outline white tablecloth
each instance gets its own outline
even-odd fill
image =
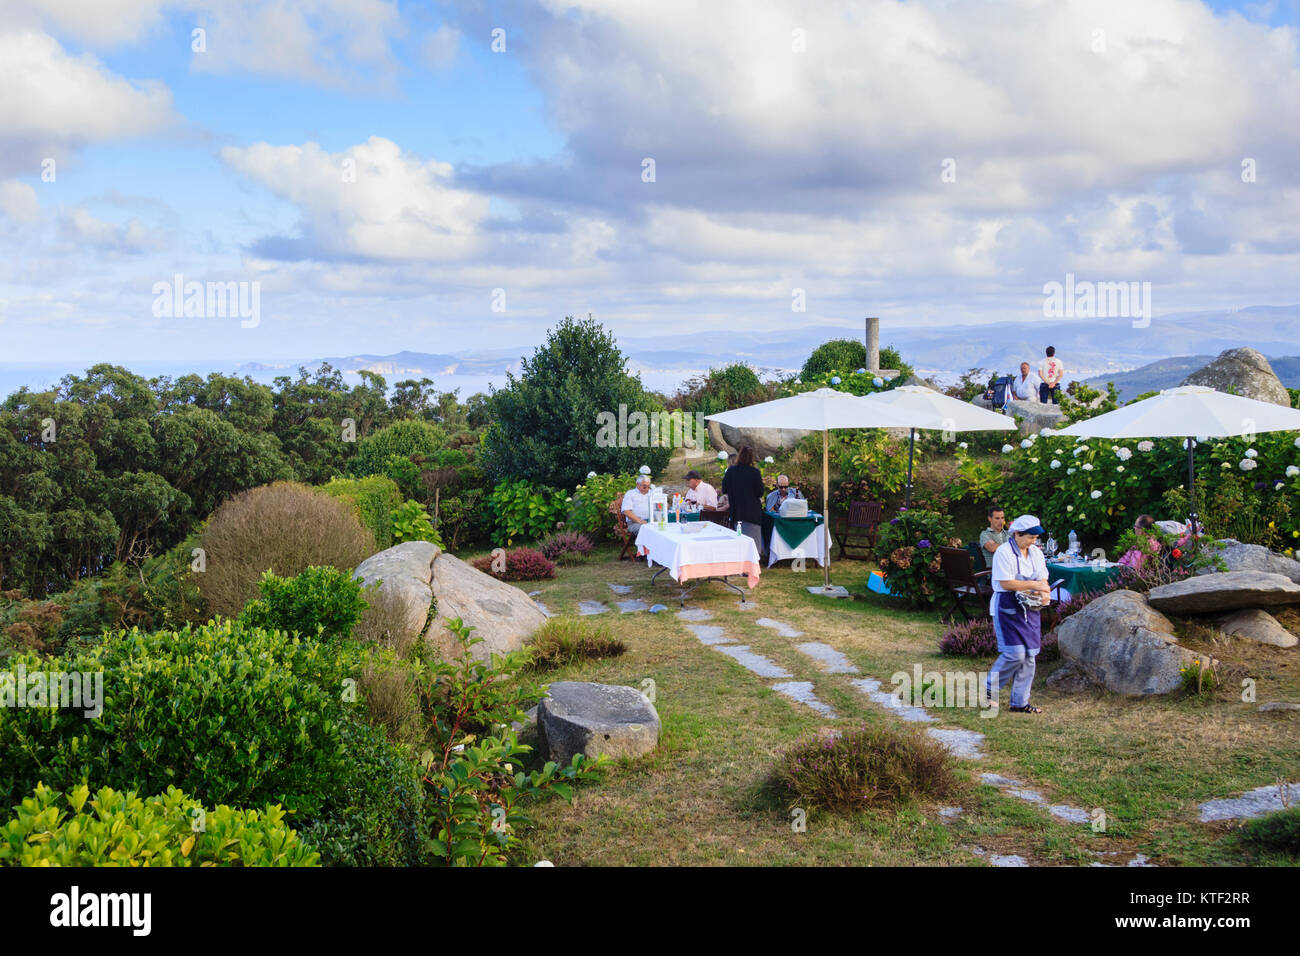
[[[802,556],[806,559],[814,561],[820,566],[825,566],[829,544],[829,536],[824,522],[796,548],[791,548],[774,526],[769,543],[769,566],[780,560],[792,559]]]
[[[645,556],[649,564],[657,564],[666,568],[670,576],[679,583],[698,578],[746,575],[751,589],[757,585],[760,571],[760,558],[757,547],[752,539],[711,522],[695,522],[679,525],[670,522],[662,532],[652,524],[640,525],[635,542],[638,556]],[[683,533],[682,527],[702,527],[701,532]]]

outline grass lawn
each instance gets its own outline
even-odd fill
[[[1049,690],[1043,681],[1059,663],[1040,664],[1033,697],[1041,715],[1012,714],[1005,706],[990,720],[977,709],[935,708],[942,725],[985,733],[984,759],[958,761],[965,791],[944,802],[965,811],[950,822],[941,820],[937,804],[865,812],[852,819],[811,812],[804,833],[793,832],[791,810],[767,782],[777,753],[818,728],[852,726],[857,722],[904,723],[849,685],[854,675],[827,675],[794,646],[808,640],[830,644],[887,690],[895,671],[986,671],[991,661],[941,658],[935,649],[942,630],[937,614],[898,610],[886,599],[839,601],[813,597],[804,588],[821,580],[820,568],[800,574],[783,565],[765,570],[748,611],[721,584],[704,584],[687,603],[708,610],[729,638],[784,666],[838,712],[833,721],[768,689],[771,683],[699,641],[677,617],[676,588],[665,575],[652,589],[645,561],[617,561],[615,550],[601,549],[584,565],[560,568],[556,580],[527,584],[554,615],[576,615],[580,600],[602,600],[612,609],[599,617],[629,649],[621,656],[571,665],[543,675],[546,680],[586,680],[642,687],[653,679],[663,729],[659,748],[650,756],[611,767],[600,783],[580,787],[572,804],[552,798],[535,809],[536,827],[524,836],[525,857],[562,864],[985,865],[970,847],[1021,856],[1038,865],[1084,865],[1099,859],[1123,862],[1139,851],[1161,865],[1291,863],[1296,860],[1260,857],[1236,839],[1236,825],[1198,823],[1197,803],[1300,777],[1300,715],[1294,712],[1261,713],[1229,691],[1210,701],[1177,696],[1133,701],[1098,692],[1071,694]],[[1214,647],[1215,656],[1241,666],[1258,680],[1258,700],[1300,701],[1300,653],[1229,640]],[[981,771],[1016,778],[1054,803],[1105,811],[1106,830],[1057,820],[1048,811],[978,782]],[[850,560],[836,565],[835,582],[863,591],[869,564]],[[613,602],[633,598],[670,605],[666,613],[619,613]],[[805,636],[791,639],[754,622],[763,616],[792,625]],[[632,593],[617,596],[609,583],[632,585]]]

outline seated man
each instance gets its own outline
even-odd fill
[[[636,487],[625,494],[622,504],[622,511],[626,518],[629,528],[634,528],[640,525],[648,523],[650,519],[650,508],[649,495],[651,483],[649,475],[640,475],[637,480]]]
[[[709,484],[703,481],[700,474],[694,470],[690,470],[685,477],[690,489],[685,496],[685,500],[698,505],[703,508],[712,509],[718,509],[718,498],[716,490]]]
[[[791,487],[789,478],[785,475],[779,475],[777,479],[777,489],[768,494],[765,504],[766,511],[778,512],[783,501],[789,498],[801,499],[805,497],[796,489]]]
[[[1008,540],[1010,532],[1005,529],[1006,522],[1003,507],[991,504],[988,514],[989,527],[980,534],[979,544],[984,557],[984,568],[976,567],[977,571],[991,568],[992,556],[999,546]]]
[[[1019,400],[1037,401],[1039,397],[1039,380],[1031,370],[1029,363],[1023,361],[1020,366],[1020,376],[1012,380],[1012,392],[1015,398]]]

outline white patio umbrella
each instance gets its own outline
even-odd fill
[[[914,441],[916,429],[956,432],[998,430],[1013,430],[1017,427],[1011,418],[945,395],[926,386],[902,386],[868,395],[863,400],[873,406],[888,410],[907,422],[902,426],[910,429],[907,484],[905,494],[905,507],[910,509],[910,494],[912,489]]]
[[[1190,516],[1190,529],[1199,527],[1195,503],[1194,436],[1211,437],[1238,437],[1273,431],[1300,431],[1300,410],[1218,391],[1208,387],[1185,385],[1162,391],[1156,395],[1059,430],[1057,434],[1090,438],[1132,439],[1137,438],[1179,437],[1186,438]]]
[[[829,388],[821,389],[708,416],[705,419],[738,428],[810,431],[821,431],[823,438],[823,514],[829,538],[829,432],[833,429],[862,428],[898,428],[909,427],[904,417],[885,406],[867,404],[864,398]],[[823,592],[833,592],[830,578],[830,547],[828,543]]]

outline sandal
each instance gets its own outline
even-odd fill
[[[1029,704],[1026,704],[1022,706],[1011,706],[1009,709],[1013,712],[1037,714],[1042,713],[1041,709]]]

